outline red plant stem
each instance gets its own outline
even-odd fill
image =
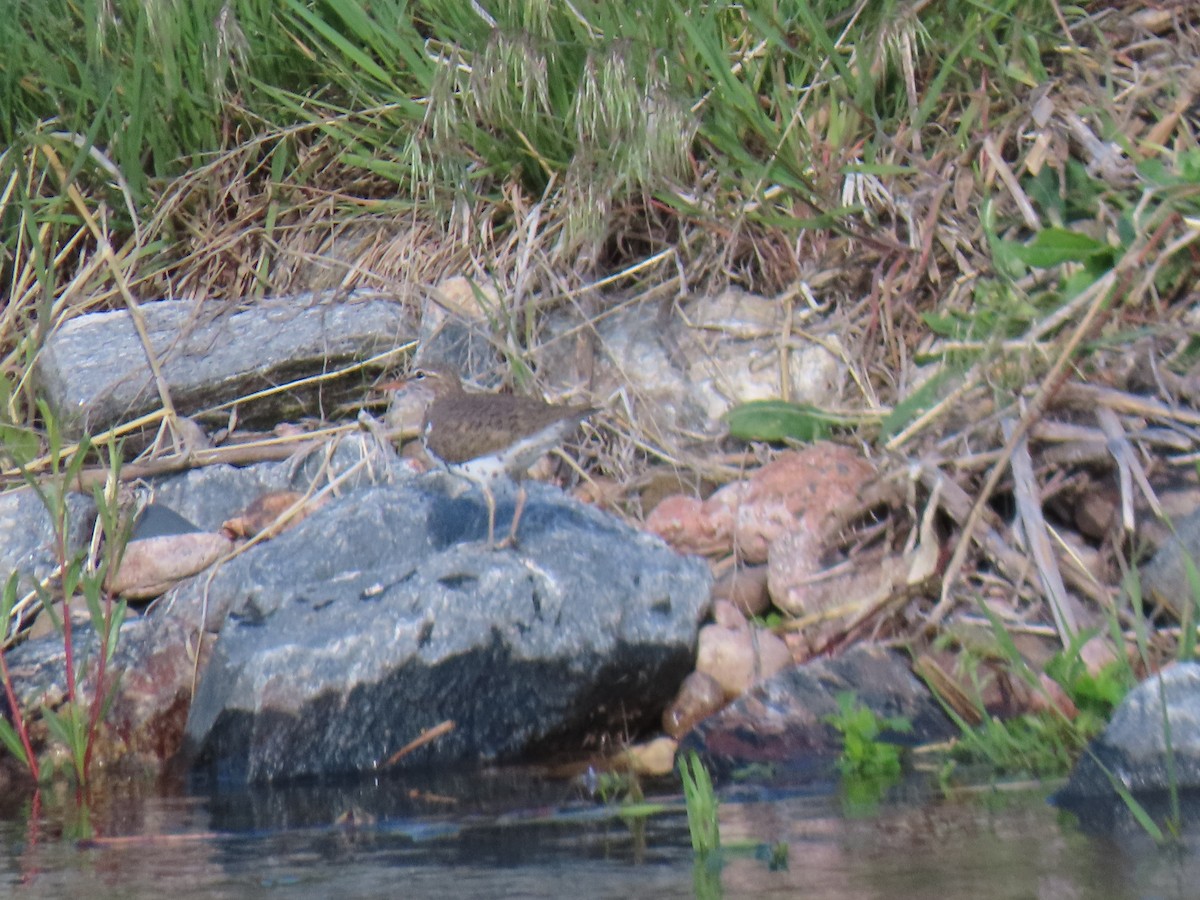
[[[90,768],[101,711],[104,703],[107,660],[109,653],[110,627],[112,619],[112,592],[105,590],[105,611],[102,623],[103,629],[100,639],[100,653],[95,678],[95,682],[86,735],[86,741],[83,764],[83,773],[85,782]]]
[[[65,500],[64,496],[62,518],[57,527],[58,536],[57,545],[60,576],[63,586],[63,639],[66,674],[66,702],[71,711],[72,718],[76,714],[77,708],[76,703],[77,691],[76,676],[74,664],[73,629],[71,619],[70,598],[66,591],[65,576],[68,566],[66,541],[67,525]],[[86,770],[87,748],[91,743],[90,735],[85,737],[85,748],[84,761],[81,765],[78,774],[81,782],[86,780]],[[73,761],[79,762],[76,756],[76,749],[73,745],[70,749]]]
[[[73,635],[70,611],[70,599],[63,590],[63,629],[64,651],[66,669],[67,703],[73,704],[76,697],[76,689],[73,652]],[[67,524],[64,518],[57,529],[58,533],[57,547],[60,578],[64,578],[68,567],[66,545],[66,532]]]
[[[31,803],[25,847],[21,855],[21,872],[19,884],[24,885],[32,884],[41,873],[38,848],[40,841],[40,826],[41,810],[40,789],[35,787]]]
[[[36,783],[40,779],[39,766],[36,757],[33,752],[24,717],[18,703],[12,683],[4,651],[0,647],[0,671],[9,708],[13,717],[17,731],[26,755],[26,762]]]

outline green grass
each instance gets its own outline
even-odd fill
[[[845,225],[853,210],[839,202],[846,176],[907,171],[890,162],[897,130],[937,132],[977,104],[977,85],[985,79],[997,94],[1045,77],[1041,59],[1059,39],[1051,13],[1021,3],[934,5],[917,17],[901,2],[727,3],[558,4],[505,2],[489,5],[495,28],[471,2],[203,0],[181,6],[140,0],[19,0],[0,26],[8,52],[0,67],[0,134],[9,148],[6,172],[42,169],[35,147],[52,143],[71,177],[90,195],[109,196],[115,171],[131,191],[135,215],[146,215],[163,183],[222,150],[267,137],[244,161],[246,178],[282,149],[271,179],[303,186],[335,159],[344,183],[359,179],[374,195],[424,203],[476,197],[502,203],[505,185],[517,184],[531,196],[561,202],[570,241],[602,241],[627,204],[657,203],[685,220],[729,219],[791,230],[810,224]],[[106,165],[63,143],[62,133],[98,150]],[[112,203],[116,225],[129,228],[124,202]]]
[[[679,756],[678,769],[683,787],[690,835],[694,853],[700,858],[716,854],[720,848],[720,838],[718,814],[718,803],[709,773],[695,752]]]

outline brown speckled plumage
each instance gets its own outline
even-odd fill
[[[419,369],[403,382],[386,386],[421,392],[427,401],[422,428],[423,443],[429,456],[453,473],[478,484],[483,492],[488,511],[488,543],[491,547],[515,545],[518,526],[525,501],[525,491],[522,485],[514,510],[508,537],[498,546],[494,540],[496,505],[489,483],[503,475],[518,480],[538,458],[565,439],[588,416],[597,411],[593,407],[549,404],[540,399],[520,396],[466,392],[456,371],[446,365],[428,364]]]
[[[422,430],[425,447],[432,457],[454,468],[479,460],[493,458],[511,477],[518,478],[543,454],[566,438],[582,420],[596,411],[594,407],[550,404],[538,398],[503,394],[470,393],[464,390],[457,372],[445,365],[428,364],[417,370],[405,383],[429,393],[431,398],[426,410]]]

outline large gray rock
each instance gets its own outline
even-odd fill
[[[92,759],[98,766],[154,770],[179,751],[192,693],[198,651],[204,666],[213,637],[200,641],[207,620],[211,632],[220,627],[226,608],[205,603],[206,572],[182,584],[142,617],[130,611],[119,633],[116,653],[105,669],[105,692],[109,697],[105,719],[105,735]],[[155,504],[146,509],[134,535],[141,534],[148,514],[187,517],[167,526],[172,533],[198,527],[212,532],[263,493],[282,490],[313,491],[335,478],[345,487],[370,483],[371,473],[403,478],[406,474],[391,447],[378,445],[368,434],[350,434],[333,446],[288,462],[268,462],[245,467],[213,466],[162,478],[154,482]],[[28,489],[0,495],[0,566],[21,573],[20,589],[29,590],[33,578],[47,579],[55,564],[53,530],[49,516],[39,498]],[[17,704],[27,715],[43,706],[57,710],[67,697],[64,638],[57,632],[23,642],[5,653]],[[92,626],[75,617],[73,659],[79,673],[78,688],[86,703],[95,694],[99,643]],[[69,553],[85,547],[97,514],[90,497],[70,494]],[[35,748],[45,739],[45,727],[32,715]],[[0,694],[0,710],[8,711],[8,701]]]
[[[1125,697],[1102,734],[1094,740],[1077,764],[1067,784],[1057,798],[1066,804],[1085,798],[1116,798],[1110,774],[1133,793],[1165,791],[1173,785],[1182,790],[1200,789],[1200,664],[1188,662],[1175,664],[1142,682]],[[1167,759],[1167,723],[1173,760]]]
[[[394,298],[363,292],[268,299],[245,306],[173,300],[146,303],[141,306],[150,340],[178,413],[186,415],[262,389],[321,372],[394,348],[412,339],[416,328],[407,306]],[[81,316],[66,323],[49,337],[37,363],[37,376],[43,393],[65,433],[95,433],[159,408],[161,404],[144,349],[128,309]],[[362,399],[362,377],[353,377],[338,384],[325,380],[238,406],[242,423],[271,425],[304,414],[316,414],[348,399]]]
[[[195,768],[227,781],[281,780],[376,770],[423,731],[451,719],[453,730],[402,759],[401,766],[501,760],[582,748],[599,733],[633,730],[655,719],[691,666],[698,625],[707,607],[711,579],[703,562],[679,557],[658,541],[542,485],[531,483],[516,550],[492,551],[483,546],[487,516],[480,492],[448,476],[434,474],[418,480],[351,490],[284,534],[234,559],[202,586],[210,608],[230,610],[188,717],[185,755]],[[500,493],[497,534],[506,534],[513,507],[512,494]]]

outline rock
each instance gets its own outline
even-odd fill
[[[233,549],[233,542],[221,533],[195,532],[190,534],[153,537],[129,542],[115,571],[111,571],[105,581],[105,589],[116,595],[132,600],[153,598],[166,592],[172,586],[182,580],[204,570]]]
[[[1142,591],[1146,600],[1161,604],[1179,619],[1184,606],[1192,605],[1194,609],[1196,588],[1189,577],[1189,564],[1200,566],[1200,514],[1199,510],[1177,521],[1174,534],[1165,541],[1151,560],[1141,571]]]
[[[637,482],[637,497],[641,510],[645,513],[652,511],[664,500],[668,497],[682,494],[688,498],[709,496],[719,485],[683,471],[678,468],[661,465],[652,465]]]
[[[823,611],[823,604],[813,602],[813,595],[820,595],[824,586],[818,576],[821,572],[822,543],[818,535],[807,529],[796,529],[782,534],[772,542],[766,571],[768,595],[773,605],[795,618]],[[843,602],[858,599],[841,588],[836,591],[836,596]]]
[[[710,676],[720,685],[727,699],[738,697],[757,681],[768,678],[792,663],[792,656],[785,643],[771,632],[746,626],[730,627],[719,624],[710,624],[701,629],[695,670]]]
[[[433,320],[429,324],[435,327],[441,323],[440,315],[455,315],[465,321],[485,324],[491,311],[501,306],[500,285],[483,283],[463,276],[452,276],[443,280],[435,287],[431,298],[434,302],[423,313],[424,318]]]
[[[712,676],[702,672],[694,671],[686,677],[675,698],[663,714],[663,730],[673,738],[678,739],[700,721],[724,707],[727,701],[722,686]]]
[[[243,466],[213,465],[154,480],[155,501],[193,522],[200,531],[221,531],[226,524],[236,519],[263,497],[289,491],[302,495],[311,493],[336,481],[341,488],[346,489],[396,477],[410,477],[412,472],[401,462],[391,445],[380,446],[368,433],[356,432],[342,437],[332,446],[324,446],[303,456],[280,462],[267,462]],[[311,501],[315,505],[321,501],[314,493]]]
[[[1074,521],[1080,533],[1095,541],[1100,541],[1106,538],[1115,525],[1119,525],[1120,509],[1120,499],[1116,492],[1106,485],[1107,490],[1098,488],[1084,493],[1077,501],[1074,508]]]
[[[226,609],[206,602],[204,574],[177,587],[145,617],[130,617],[122,626],[109,674],[120,672],[111,704],[94,762],[99,766],[128,765],[157,769],[180,749],[207,611],[209,631],[220,626]],[[191,551],[171,542],[190,539],[230,547],[227,537],[197,528],[215,529],[256,492],[300,486],[307,490],[318,479],[352,476],[370,461],[386,474],[399,467],[394,452],[361,434],[342,441],[328,456],[286,463],[274,462],[239,468],[215,466],[158,479],[154,485],[157,500],[138,518],[130,546],[136,559],[140,545],[148,548],[151,565],[161,570],[177,570]],[[30,711],[44,705],[56,710],[66,697],[64,640],[57,631],[35,638],[46,617],[39,617],[27,641],[6,652],[21,708]],[[41,502],[29,490],[0,495],[0,519],[7,530],[0,547],[21,553],[9,562],[24,574],[52,564],[50,525]],[[76,620],[74,659],[90,661],[79,684],[85,702],[93,688],[98,644],[86,613]],[[94,502],[80,495],[70,495],[72,547],[84,548],[95,517]],[[44,728],[34,715],[36,739],[44,740]],[[70,606],[87,609],[78,595]],[[204,641],[201,665],[212,641]],[[44,544],[31,548],[33,538]]]
[[[205,569],[234,548],[232,541],[223,534],[201,531],[187,519],[160,503],[150,503],[140,512],[116,568],[108,571],[104,584],[105,590],[129,600],[149,599],[161,595],[174,584]]]
[[[141,304],[141,312],[177,411],[184,416],[272,384],[284,383],[300,375],[328,371],[398,345],[416,330],[406,305],[381,294],[357,292],[347,295],[321,294],[259,301],[249,306],[202,304],[178,299]],[[128,309],[82,315],[53,330],[38,358],[36,374],[41,389],[65,434],[95,433],[161,407],[147,358]],[[270,423],[331,408],[348,399],[359,399],[363,387],[360,373],[335,382],[328,380],[238,405],[243,424]]]
[[[612,512],[619,511],[622,507],[626,489],[625,485],[617,479],[609,476],[593,475],[578,484],[570,493],[573,498],[583,503]]]
[[[57,568],[58,562],[54,549],[56,541],[53,521],[42,500],[30,489],[26,487],[0,494],[0,578],[7,580],[11,572],[17,572],[21,580],[19,588],[22,592],[31,589],[34,581],[43,583],[50,579]],[[71,557],[87,548],[97,516],[96,504],[91,496],[69,492],[67,496],[68,519],[67,552]]]
[[[337,498],[273,540],[252,548],[222,568],[207,587],[208,603],[230,611],[188,717],[185,760],[222,781],[278,780],[374,771],[427,728],[452,720],[453,730],[406,755],[397,765],[420,766],[512,759],[583,747],[596,733],[638,728],[656,719],[691,665],[698,623],[707,609],[711,577],[702,561],[679,557],[659,542],[544,485],[530,483],[516,551],[485,549],[486,510],[479,492],[440,472],[394,485],[364,486]],[[503,531],[513,510],[513,492],[497,489],[497,531]],[[201,585],[186,598],[182,587],[172,594],[195,607]]]
[[[875,476],[874,468],[852,448],[821,441],[803,450],[782,453],[751,476],[746,492],[732,492],[729,503],[736,511],[734,538],[739,554],[748,562],[767,562],[770,545],[782,534],[798,529],[819,533],[821,526],[831,514],[856,502],[863,485]]]
[[[794,774],[822,777],[829,775],[842,748],[842,737],[825,718],[838,712],[837,695],[844,691],[854,692],[860,702],[881,717],[904,716],[914,725],[912,734],[884,736],[897,743],[916,744],[946,739],[958,731],[898,654],[875,645],[857,645],[836,659],[820,659],[785,669],[772,678],[760,682],[725,709],[703,720],[681,742],[681,751],[696,750],[716,772],[726,773],[750,764],[773,764]]]
[[[1116,794],[1104,768],[1132,792],[1166,791],[1171,785],[1164,732],[1165,722],[1169,721],[1171,746],[1174,756],[1174,782],[1182,791],[1200,787],[1200,663],[1177,663],[1145,680],[1125,697],[1102,734],[1091,743],[1088,751],[1080,758],[1067,783],[1056,799],[1066,805],[1091,797],[1112,798]],[[1164,693],[1166,701],[1166,717],[1161,699]]]
[[[660,737],[647,742],[633,745],[625,750],[618,759],[620,767],[635,774],[650,777],[661,777],[671,774],[674,769],[674,762],[677,745],[676,741],[668,737]]]
[[[824,648],[833,640],[896,598],[937,590],[936,578],[943,556],[931,506],[922,518],[919,543],[893,553],[880,548],[856,552],[843,564],[824,570],[819,566],[821,540],[819,534],[807,529],[798,529],[781,535],[771,543],[768,567],[768,587],[774,605],[798,619],[804,619],[803,640],[790,644],[797,658],[806,658]]]
[[[711,608],[711,614],[714,623],[726,629],[745,630],[749,628],[749,623],[745,615],[733,604],[725,600],[718,600],[714,599]]]
[[[830,514],[855,502],[863,484],[874,476],[874,470],[860,455],[848,447],[822,442],[800,451],[786,451],[755,472],[748,480],[726,485],[702,503],[688,499],[666,498],[647,519],[645,527],[681,551],[709,555],[737,550],[740,559],[750,563],[767,562],[771,544],[785,533],[802,530],[819,536],[821,527]]]
[[[256,498],[238,515],[223,523],[221,531],[232,538],[252,538],[266,533],[271,536],[299,522],[325,501],[325,497],[309,502],[303,492],[292,490],[279,490],[264,494]]]
[[[731,568],[714,583],[713,594],[714,602],[720,600],[728,601],[746,615],[751,617],[764,615],[770,608],[771,604],[767,589],[767,566],[742,566],[738,565]]]
[[[686,495],[672,495],[665,498],[655,507],[645,521],[646,530],[661,537],[681,553],[705,556],[722,555],[730,551],[732,540],[731,523],[723,517],[714,516],[708,511],[704,502]]]
[[[620,303],[617,298],[598,298],[605,313],[598,317],[577,303],[548,314],[538,362],[562,370],[575,352],[574,340],[561,339],[584,330],[595,335],[607,359],[620,361],[620,365],[598,366],[592,388],[599,396],[620,393],[631,402],[631,413],[641,423],[664,432],[663,441],[672,442],[669,432],[717,434],[723,429],[722,416],[738,403],[782,396],[779,335],[787,328],[790,304],[799,300],[764,297],[733,288],[715,294],[695,296],[680,304],[680,315],[660,316],[640,304]],[[789,399],[824,407],[836,403],[848,371],[835,334],[825,334],[818,341],[792,330],[788,344]]]

